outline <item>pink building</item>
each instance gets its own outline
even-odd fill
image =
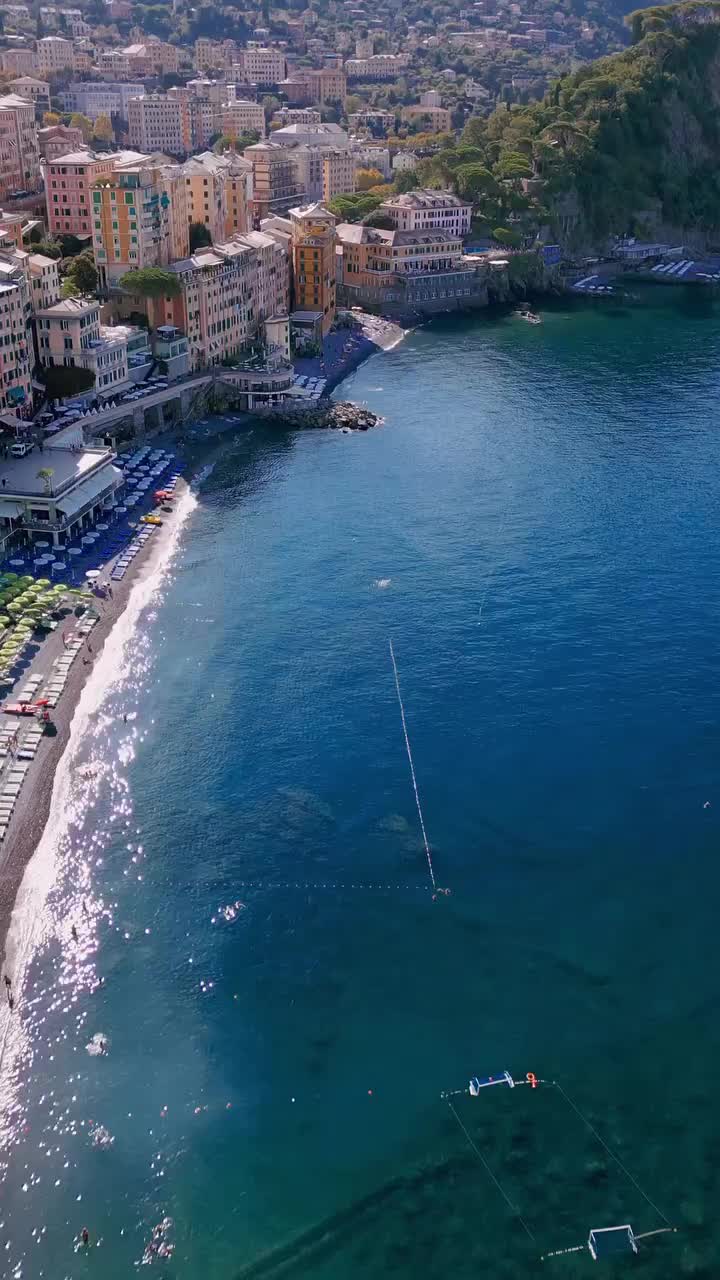
[[[48,164],[46,178],[46,192],[49,232],[56,234],[71,234],[79,237],[92,236],[93,229],[91,219],[93,185],[97,179],[113,172],[117,164],[141,159],[137,152],[124,151],[100,156],[89,150],[81,150],[56,157]]]
[[[84,139],[81,129],[61,124],[38,129],[38,142],[41,157],[48,161],[82,148]]]

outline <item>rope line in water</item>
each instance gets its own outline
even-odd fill
[[[417,810],[419,818],[432,888],[434,893],[438,892],[433,868],[431,852],[426,832],[409,738],[405,713],[400,687],[399,678],[392,639],[389,639],[389,647],[397,695],[400,711],[405,745],[409,763]]]
[[[672,1225],[666,1216],[645,1192],[634,1177],[620,1159],[612,1150],[558,1082],[554,1081],[553,1083],[565,1100],[615,1163],[658,1216],[667,1224],[667,1228],[672,1229]]]
[[[536,1244],[536,1239],[517,1207],[508,1196],[464,1124],[460,1118],[455,1107],[452,1102],[448,1101],[448,1106],[465,1136],[468,1143],[480,1161],[499,1192],[512,1212],[518,1219],[531,1241]]]
[[[412,891],[416,892],[422,887],[415,883],[411,884],[391,883],[381,883],[307,882],[285,882],[241,881],[236,883],[238,888],[272,891],[279,890],[292,890],[363,891]]]

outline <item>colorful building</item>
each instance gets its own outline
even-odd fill
[[[22,413],[32,405],[31,375],[34,361],[31,324],[31,296],[27,278],[21,266],[11,261],[0,261],[0,410],[11,410]]]
[[[292,255],[294,306],[296,310],[314,313],[322,317],[319,323],[323,337],[328,332],[335,318],[336,302],[335,216],[318,203],[291,209],[289,215],[292,228]]]
[[[356,163],[354,155],[349,151],[333,148],[322,151],[322,199],[325,204],[337,195],[355,192],[356,186]]]
[[[0,96],[0,201],[19,191],[32,192],[38,191],[42,184],[34,107],[29,101],[17,95]]]
[[[165,266],[188,254],[188,220],[184,178],[180,166],[158,164],[147,156],[138,161],[118,166],[112,173],[97,180],[93,189],[93,244],[101,289],[110,289],[128,271],[150,266]]]
[[[139,153],[127,152],[97,154],[90,150],[81,150],[60,156],[48,163],[45,181],[49,231],[53,234],[70,234],[83,238],[92,234],[92,192],[97,178],[112,172],[118,163],[140,159]]]
[[[113,327],[100,325],[100,303],[94,299],[69,298],[38,312],[36,318],[39,357],[42,365],[50,366],[83,367],[95,375],[95,389],[98,395],[107,396],[125,388],[129,384],[127,359],[128,333],[126,326]]]

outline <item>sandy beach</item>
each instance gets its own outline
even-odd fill
[[[113,582],[113,598],[98,602],[99,620],[92,631],[91,650],[84,649],[82,658],[73,663],[64,691],[52,713],[54,732],[44,736],[28,771],[0,849],[0,935],[3,951],[3,971],[8,930],[20,883],[48,822],[56,770],[68,743],[73,719],[80,695],[115,623],[123,612],[134,585],[162,556],[163,549],[172,532],[175,516],[169,516],[136,557],[130,570],[121,582]],[[396,346],[408,332],[391,320],[363,313],[356,316],[358,323],[354,329],[337,331],[323,357],[295,361],[298,371],[319,373],[321,366],[328,381],[326,395],[372,355]],[[3,701],[12,702],[16,693],[35,674],[46,674],[63,651],[62,631],[61,627],[48,636]],[[178,497],[187,489],[185,482],[179,481],[177,491]],[[112,561],[106,566],[109,577]]]
[[[164,523],[136,556],[130,570],[121,582],[113,582],[113,598],[96,602],[99,619],[92,631],[91,648],[84,647],[83,656],[72,664],[66,686],[50,716],[55,731],[44,735],[21,790],[0,851],[0,935],[3,941],[3,953],[16,896],[26,868],[40,840],[48,820],[56,770],[67,745],[74,715],[81,692],[93,669],[113,626],[124,610],[133,587],[160,559],[165,545],[171,536],[176,515],[164,517]],[[35,673],[46,673],[64,650],[61,625],[40,645],[39,650],[2,702],[12,702],[14,693]],[[187,487],[184,481],[179,481],[176,491],[179,497]],[[108,577],[112,565],[112,561],[107,565]],[[2,716],[10,722],[17,718]]]

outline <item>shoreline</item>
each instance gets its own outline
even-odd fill
[[[31,762],[7,830],[0,857],[0,937],[3,971],[6,972],[8,938],[13,915],[22,881],[49,822],[58,766],[67,749],[80,697],[104,649],[105,643],[127,607],[132,591],[160,558],[161,553],[174,530],[174,519],[168,517],[137,555],[130,571],[121,581],[113,581],[113,599],[104,601],[92,633],[91,661],[86,664],[78,660],[72,664],[65,688],[51,715],[56,734],[43,737],[35,757]],[[46,670],[53,659],[63,648],[59,628],[47,638],[22,678],[26,680],[34,671]],[[180,497],[188,491],[187,481],[180,479],[176,491]],[[10,692],[5,700],[13,700]],[[11,975],[15,987],[15,973]]]

